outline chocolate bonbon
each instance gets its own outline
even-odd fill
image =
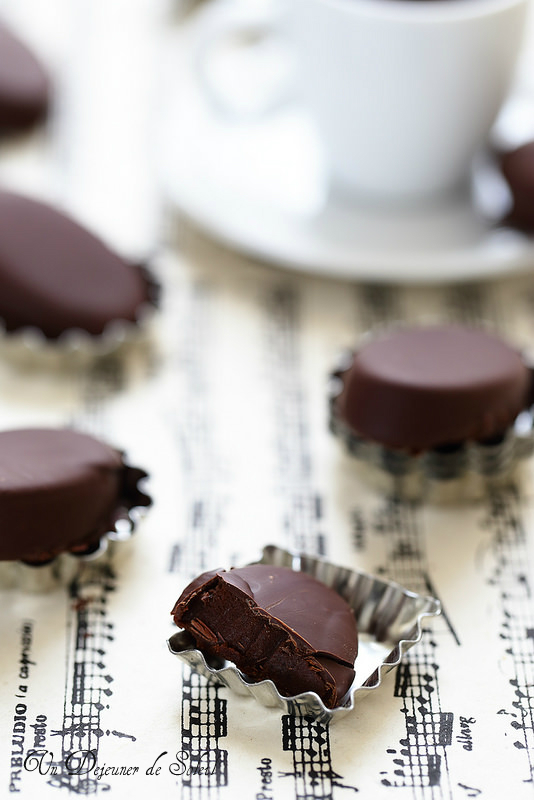
[[[150,505],[150,499],[138,487],[138,482],[147,473],[125,464],[121,452],[86,434],[67,429],[39,428],[10,430],[0,433],[0,561],[20,561],[31,564],[45,563],[62,553],[86,554],[99,546],[103,537],[115,530],[119,520],[127,518],[130,509]]]
[[[523,459],[532,454],[534,447],[534,421],[531,407],[534,396],[534,373],[520,353],[501,339],[481,328],[446,324],[433,326],[393,327],[367,336],[356,351],[348,356],[332,374],[330,384],[330,428],[344,443],[356,466],[362,465],[361,478],[382,491],[412,498],[424,496],[428,501],[447,502],[480,498],[492,488],[510,480]]]
[[[502,435],[521,411],[529,407],[533,398],[533,375],[517,351],[500,339],[482,329],[451,325],[395,329],[371,339],[356,352],[348,369],[337,373],[342,385],[334,404],[334,413],[356,434],[389,447],[416,453],[428,449],[470,441],[483,441]]]
[[[172,611],[176,624],[190,633],[199,649],[208,654],[229,659],[247,676],[255,680],[271,679],[283,695],[290,696],[314,691],[330,709],[339,705],[354,680],[354,663],[358,648],[358,636],[354,615],[350,607],[337,592],[309,575],[283,567],[256,564],[237,569],[206,572],[194,580],[183,592]]]
[[[328,709],[316,693],[306,691],[289,697],[282,695],[272,680],[254,681],[247,677],[232,663],[197,648],[190,634],[185,630],[179,630],[172,634],[167,643],[171,654],[198,675],[225,687],[241,698],[253,698],[256,703],[290,716],[312,719],[327,724],[337,721],[354,708],[356,700],[379,688],[385,674],[398,665],[405,656],[407,650],[419,641],[423,633],[423,618],[440,613],[440,605],[437,600],[417,594],[381,577],[327,561],[322,557],[283,549],[275,545],[266,545],[258,563],[270,567],[285,567],[311,576],[333,590],[346,600],[354,615],[358,629],[358,653],[355,666],[356,676],[342,704]]]
[[[45,117],[49,104],[49,81],[44,69],[29,49],[4,25],[0,23],[0,133],[14,133],[30,128]]]
[[[36,327],[47,339],[54,340],[69,331],[81,330],[93,337],[100,337],[111,325],[121,321],[134,325],[145,308],[154,303],[154,287],[149,277],[140,269],[129,264],[109,249],[102,241],[65,214],[42,202],[4,191],[0,195],[0,319],[8,333]]]
[[[502,154],[500,161],[503,175],[508,185],[512,198],[512,206],[506,222],[529,231],[534,231],[534,142],[529,142],[516,149]]]

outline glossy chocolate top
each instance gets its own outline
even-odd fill
[[[46,115],[49,102],[49,82],[44,70],[30,50],[11,33],[4,25],[0,24],[0,133],[5,132],[13,133],[31,127]]]
[[[137,482],[146,473],[125,465],[120,452],[88,435],[65,429],[21,429],[0,432],[0,560],[46,561],[61,552],[83,550],[98,543],[103,534],[110,532],[126,509],[150,504],[150,499],[138,489]]]
[[[335,414],[354,432],[362,437],[387,446],[414,452],[471,440],[481,441],[500,435],[532,401],[532,375],[517,351],[496,337],[482,330],[461,326],[401,328],[387,332],[366,343],[355,355],[352,366],[340,375],[344,386],[335,403]]]
[[[187,629],[192,634],[200,649],[232,660],[246,674],[257,679],[272,678],[281,693],[291,695],[306,691],[316,691],[326,704],[332,706],[338,704],[349,688],[354,677],[353,667],[358,648],[357,628],[352,610],[338,593],[309,575],[286,568],[259,564],[228,571],[221,570],[205,573],[197,578],[184,591],[172,611],[176,624]]]
[[[7,192],[0,192],[0,317],[9,331],[31,326],[38,328],[49,338],[56,338],[69,329],[78,328],[98,336],[111,321],[120,320],[135,322],[142,305],[151,300],[151,285],[141,270],[124,261],[109,249],[97,238],[66,215],[43,203]]]

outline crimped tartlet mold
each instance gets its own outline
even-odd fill
[[[75,551],[63,552],[51,559],[40,563],[29,563],[22,561],[10,561],[0,560],[0,589],[15,589],[30,593],[39,593],[51,591],[61,586],[66,586],[76,579],[87,563],[106,563],[120,552],[125,543],[130,542],[136,529],[143,518],[152,501],[139,485],[147,478],[147,474],[142,470],[124,465],[130,490],[132,494],[132,506],[118,509],[116,519],[112,529],[103,534],[97,542],[86,547],[81,547]]]
[[[352,710],[357,699],[380,686],[383,676],[400,663],[405,653],[422,638],[424,618],[440,614],[439,600],[408,591],[396,583],[360,571],[338,566],[318,557],[293,553],[273,545],[264,547],[262,558],[256,563],[289,567],[297,571],[304,571],[337,591],[349,604],[353,610],[358,624],[359,651],[355,664],[356,678],[342,705],[334,709],[327,708],[315,692],[306,692],[290,697],[282,696],[271,679],[253,683],[230,662],[205,656],[195,645],[187,632],[181,630],[168,640],[169,651],[206,678],[222,683],[238,695],[252,697],[264,706],[280,709],[284,713],[308,715],[326,723],[336,721]]]
[[[359,474],[367,484],[380,491],[409,499],[422,499],[442,503],[479,499],[496,487],[505,485],[514,479],[522,461],[534,453],[534,408],[530,407],[521,412],[502,435],[489,441],[467,441],[458,445],[440,447],[416,453],[391,448],[358,435],[338,416],[336,402],[343,389],[342,375],[350,368],[358,349],[343,351],[328,381],[329,429],[344,445],[347,453],[354,458],[354,463],[360,467]],[[382,331],[406,327],[401,325],[383,326]],[[362,338],[362,344],[377,333],[373,332]]]
[[[143,277],[147,290],[147,300],[140,305],[137,311],[135,321],[117,319],[110,321],[99,336],[79,328],[71,328],[65,331],[57,338],[49,338],[36,326],[26,326],[8,331],[3,320],[0,316],[0,355],[19,365],[31,367],[58,368],[65,366],[82,366],[121,350],[126,347],[139,344],[150,338],[154,320],[158,308],[160,295],[160,285],[150,270],[144,266],[134,265]]]

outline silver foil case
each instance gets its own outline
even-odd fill
[[[355,351],[347,351],[340,356],[337,368],[331,373],[328,385],[329,429],[341,442],[358,468],[359,476],[366,484],[379,491],[407,499],[422,499],[437,503],[450,503],[476,500],[485,496],[495,488],[504,486],[514,480],[523,461],[534,453],[534,410],[530,408],[523,411],[501,437],[488,442],[466,442],[461,444],[441,447],[416,454],[390,448],[359,436],[337,416],[336,401],[343,388],[342,373],[349,369],[355,356]]]
[[[438,599],[408,591],[396,583],[360,571],[338,566],[318,557],[293,553],[273,545],[264,547],[262,558],[255,563],[288,567],[297,571],[306,572],[335,590],[347,601],[354,612],[358,627],[359,649],[355,664],[355,679],[341,706],[334,709],[327,708],[315,692],[306,692],[290,697],[282,696],[271,680],[256,682],[250,680],[230,662],[218,658],[206,657],[195,645],[189,634],[184,631],[177,632],[167,641],[170,652],[206,678],[224,685],[239,695],[253,698],[264,706],[279,709],[284,713],[308,715],[326,723],[337,721],[354,709],[356,700],[379,687],[384,675],[400,663],[405,653],[422,638],[424,619],[440,614],[441,608]]]
[[[29,593],[43,593],[67,586],[80,575],[86,564],[108,564],[110,559],[115,557],[131,539],[138,525],[146,513],[146,506],[137,506],[125,511],[116,523],[115,529],[104,534],[96,545],[85,551],[74,553],[69,552],[61,553],[51,560],[40,564],[29,564],[22,561],[0,561],[0,589],[15,589]]]
[[[79,328],[65,330],[57,339],[48,339],[38,327],[28,326],[12,331],[6,331],[4,320],[0,317],[0,355],[16,365],[26,368],[60,369],[64,367],[73,368],[85,367],[97,360],[122,351],[131,346],[137,346],[151,340],[156,319],[160,293],[160,284],[150,269],[136,264],[135,268],[142,274],[148,289],[148,299],[138,307],[135,321],[117,319],[109,322],[100,335],[93,335]]]
[[[139,313],[137,322],[118,320],[108,324],[100,336],[94,336],[80,329],[72,329],[64,333],[56,340],[48,340],[39,329],[32,327],[23,328],[18,331],[6,332],[0,324],[0,354],[12,363],[23,367],[57,369],[64,367],[83,367],[111,354],[117,353],[130,346],[135,346],[150,339],[157,310],[147,304],[143,306]]]

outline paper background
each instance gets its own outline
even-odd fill
[[[534,291],[530,275],[483,284],[431,289],[376,287],[296,275],[261,266],[208,241],[163,208],[151,146],[156,109],[152,106],[159,61],[158,38],[179,12],[178,6],[153,1],[68,0],[2,2],[2,11],[37,48],[58,77],[58,103],[48,129],[0,150],[0,176],[17,187],[49,197],[69,209],[128,256],[149,255],[165,291],[152,342],[84,369],[49,371],[0,362],[0,426],[69,424],[94,434],[127,451],[130,463],[146,468],[154,505],[131,543],[125,546],[107,574],[89,568],[70,597],[66,589],[39,596],[12,591],[0,592],[0,795],[34,797],[111,792],[113,797],[254,798],[408,798],[531,797],[534,753],[534,615],[532,601],[534,523],[532,469],[526,468],[523,481],[472,506],[439,509],[378,496],[359,482],[353,464],[327,432],[326,377],[340,350],[354,343],[360,333],[385,320],[429,318],[488,322],[529,354],[534,354]],[[398,670],[332,729],[256,706],[196,677],[167,652],[166,639],[174,632],[169,613],[186,580],[205,569],[254,559],[266,542],[328,556],[330,561],[394,578],[408,588],[438,596],[444,610]],[[44,715],[47,728],[37,742],[58,763],[71,751],[96,750],[98,767],[131,768],[131,774],[86,776],[19,769],[13,735],[23,734],[24,760],[33,746]]]

